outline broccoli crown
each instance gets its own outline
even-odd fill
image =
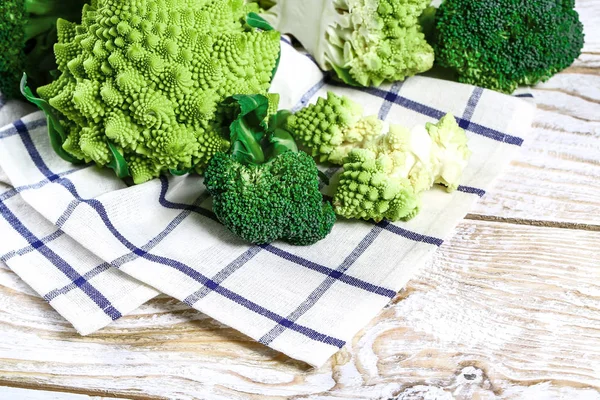
[[[19,97],[19,82],[25,70],[31,81],[36,85],[46,84],[52,80],[50,72],[56,69],[56,65],[52,49],[57,40],[56,22],[59,17],[78,19],[81,14],[81,10],[86,0],[1,0],[0,5],[0,91],[9,98]]]
[[[508,93],[514,91],[518,85],[532,85],[548,79],[554,74],[569,66],[579,55],[584,43],[583,27],[574,8],[574,0],[445,0],[436,13],[435,22],[436,28],[434,43],[436,59],[440,65],[455,70],[460,81]]]
[[[228,149],[229,142],[221,136],[223,129],[217,110],[222,100],[234,94],[267,93],[279,55],[279,32],[255,30],[245,23],[246,15],[257,7],[245,5],[244,0],[94,0],[91,6],[84,6],[81,26],[62,19],[58,21],[58,42],[55,46],[56,59],[61,75],[52,84],[38,88],[38,94],[59,112],[66,137],[62,148],[78,159],[109,165],[116,158],[124,159],[135,183],[142,183],[167,170],[188,171],[194,167],[200,173],[214,153]]]
[[[262,164],[252,165],[244,165],[227,154],[219,152],[211,159],[205,172],[205,184],[213,199],[213,209],[221,222],[233,232],[247,241],[258,244],[268,243],[280,239],[296,245],[308,245],[324,238],[331,230],[336,218],[330,203],[324,202],[319,189],[318,171],[314,160],[304,152],[287,151]]]
[[[349,84],[367,86],[377,86],[386,81],[397,81],[428,70],[433,66],[434,52],[426,40],[419,23],[419,17],[429,4],[429,0],[274,0],[275,6],[264,13],[265,18],[283,33],[289,33],[295,36],[325,70],[335,70],[339,79]]]
[[[25,59],[23,50],[25,46],[25,35],[24,28],[26,17],[23,5],[24,0],[4,0],[0,2],[0,91],[6,96],[10,98],[18,96],[19,81],[22,73],[25,69]]]
[[[345,159],[344,167],[333,201],[335,211],[339,216],[350,218],[380,221],[386,219],[394,221],[399,220],[407,220],[415,216],[419,210],[419,198],[409,180],[395,172],[396,168],[393,160],[387,153],[378,154],[368,149],[353,149]]]
[[[287,123],[287,128],[299,144],[314,157],[318,157],[321,162],[329,162],[335,164],[342,165],[344,159],[353,148],[359,147],[382,133],[382,123],[374,116],[363,118],[363,109],[361,105],[344,96],[339,96],[329,91],[326,98],[319,98],[316,103],[307,106],[288,118]]]

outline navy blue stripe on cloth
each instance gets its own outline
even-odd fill
[[[381,120],[385,122],[393,104],[394,95],[396,97],[399,93],[404,82],[396,82],[392,84],[392,85],[389,91],[389,95],[384,98],[384,103],[380,109],[378,117]]]
[[[513,95],[516,97],[523,98],[534,98],[533,94],[529,93],[522,93],[520,94]]]
[[[303,315],[312,308],[333,285],[354,263],[370,246],[380,234],[382,230],[379,226],[375,226],[371,230],[355,248],[350,254],[335,271],[331,271],[325,280],[292,312],[284,319],[283,319],[265,335],[259,339],[259,342],[268,345],[286,330],[290,321],[294,323]]]
[[[32,245],[27,246],[22,248],[18,250],[13,250],[1,256],[0,257],[0,261],[5,262],[5,263],[9,260],[17,256],[22,256],[29,253],[37,250],[37,248]],[[46,245],[62,236],[64,232],[60,230],[56,230],[56,231],[38,240],[42,243]]]
[[[390,232],[403,237],[417,242],[421,242],[437,246],[439,247],[443,244],[443,240],[439,238],[429,236],[417,233],[401,228],[389,222],[389,221],[384,220],[377,223],[377,227],[378,226]]]
[[[470,121],[473,116],[473,115],[481,97],[483,93],[483,89],[478,87],[475,87],[468,101],[466,109],[464,114],[463,115],[463,119],[466,120]]]
[[[482,197],[486,194],[485,190],[480,189],[478,188],[460,185],[459,185],[457,189],[459,191],[465,193],[471,194],[475,194],[481,198]]]
[[[191,278],[224,297],[246,308],[275,322],[280,323],[285,320],[285,318],[230,290],[213,281],[194,269],[178,261],[150,254],[139,254],[149,260],[164,265],[169,266]],[[300,333],[316,341],[322,342],[340,348],[345,344],[345,342],[330,336],[322,334],[310,328],[291,322],[285,324],[289,326],[288,328]]]
[[[230,275],[241,267],[262,249],[266,250],[280,257],[292,262],[328,276],[333,271],[332,269],[295,255],[271,245],[252,246],[248,251],[215,275],[215,279],[222,283],[225,277]],[[343,275],[337,279],[347,284],[364,290],[369,292],[387,297],[393,297],[396,293],[395,291],[374,285],[351,276]],[[191,210],[218,222],[218,219],[214,213],[200,207],[193,207]],[[205,290],[201,289],[194,294],[190,295],[186,301],[193,304],[198,300],[207,294],[197,295]],[[190,209],[190,206],[186,204],[170,203],[170,208],[183,209]],[[325,174],[329,176],[333,175],[339,168],[335,167],[327,170]],[[160,193],[163,200],[161,204],[165,203],[164,196],[167,191]],[[168,182],[167,178],[161,176],[161,180]],[[250,253],[252,257],[247,257]]]
[[[60,178],[49,169],[35,147],[25,126],[23,124],[22,129],[18,129],[21,138],[30,156],[40,171],[52,181],[55,180],[69,191],[75,199],[82,203],[89,205],[99,216],[111,234],[133,253],[150,261],[170,267],[184,274],[226,298],[256,313],[279,323],[285,321],[283,317],[218,284],[192,268],[178,261],[149,253],[149,251],[137,247],[123,236],[112,223],[102,203],[95,199],[84,199],[80,197],[73,183],[66,178]],[[338,347],[342,347],[346,342],[323,334],[304,326],[291,322],[286,324],[288,328],[298,332],[314,340]],[[73,279],[74,284],[80,284],[89,290],[95,290],[82,276]],[[96,289],[97,294],[103,297]]]
[[[14,230],[18,232],[35,248],[47,259],[61,271],[109,316],[114,320],[120,318],[121,314],[117,309],[113,307],[109,300],[92,285],[79,274],[75,269],[42,242],[30,231],[25,227],[5,204],[0,201],[0,207],[2,207],[2,214],[12,226]],[[39,170],[51,182],[66,179],[60,177],[52,172],[45,163],[36,148],[29,133],[28,129],[22,121],[18,120],[13,124],[19,135],[29,155]]]
[[[4,203],[0,201],[0,213],[17,233],[29,242],[32,247],[34,248],[66,276],[87,295],[103,311],[114,320],[120,318],[121,314],[110,302],[107,298],[88,282],[70,265],[61,257],[48,247],[44,242],[39,239],[27,228],[23,224],[9,208]]]
[[[396,291],[381,287],[343,273],[339,275],[335,273],[335,270],[325,266],[303,258],[288,252],[269,244],[265,244],[260,247],[282,258],[304,267],[321,273],[330,276],[334,276],[340,281],[355,287],[360,288],[366,291],[386,297],[392,298],[396,295]]]
[[[206,209],[202,208],[199,204],[195,205],[184,204],[180,203],[175,203],[171,202],[166,199],[166,194],[168,190],[168,178],[163,175],[160,176],[161,184],[161,191],[159,197],[159,204],[166,208],[170,209],[174,209],[189,210],[206,217],[216,222],[220,222],[214,213]]]
[[[307,105],[313,96],[324,86],[326,82],[326,78],[323,78],[309,89],[302,97],[298,103],[292,108],[291,112],[296,112]]]
[[[4,139],[18,134],[20,132],[15,125],[17,123],[13,123],[13,125],[9,125],[0,131],[0,139]],[[46,125],[48,121],[44,118],[39,120],[32,121],[28,123],[28,129],[35,129]],[[22,125],[24,123],[20,120],[16,121]]]
[[[227,278],[237,271],[261,251],[261,248],[257,246],[252,246],[241,255],[212,277],[209,279],[219,285],[223,283]],[[192,307],[201,299],[210,293],[210,289],[208,287],[204,286],[186,298],[184,302]]]
[[[0,195],[0,201],[3,201],[13,197],[22,192],[33,189],[38,189],[52,182],[52,181],[48,179],[44,179],[34,184],[21,186],[22,187],[13,188],[1,194]],[[66,171],[57,175],[60,177],[67,176],[82,169],[90,167],[90,165],[81,168],[77,168]]]
[[[426,105],[422,104],[399,95],[395,95],[387,91],[381,89],[369,87],[370,88],[355,88],[371,95],[382,98],[399,105],[405,108],[438,120],[442,118],[446,113]],[[518,146],[523,145],[523,139],[515,136],[509,135],[462,118],[455,117],[460,127],[474,133],[496,141]],[[344,85],[329,79],[326,84],[345,87]]]
[[[140,248],[143,251],[148,252],[154,248],[176,228],[191,212],[191,206],[185,209],[173,220],[155,237]],[[109,263],[103,263],[99,265],[83,275],[84,279],[88,280],[112,267],[118,268],[138,258],[138,255],[133,252],[132,252],[120,257]],[[74,285],[71,283],[61,288],[53,290],[44,296],[44,297],[48,302],[60,295],[65,294],[74,289]],[[201,204],[209,196],[205,193],[198,198],[194,203],[193,206]],[[168,180],[166,184],[168,185]]]

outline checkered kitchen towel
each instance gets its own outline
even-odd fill
[[[249,245],[230,234],[210,212],[210,200],[199,176],[163,177],[139,186],[127,187],[111,173],[91,166],[75,167],[59,159],[49,146],[43,114],[36,112],[17,120],[0,131],[0,180],[5,181],[0,188],[0,257],[83,334],[95,331],[161,292],[174,297],[257,340],[292,357],[320,366],[383,308],[444,241],[514,155],[530,127],[535,106],[525,100],[465,85],[418,76],[380,89],[355,89],[330,83],[310,59],[284,43],[281,66],[272,90],[282,94],[282,108],[299,108],[331,90],[347,95],[365,106],[366,111],[388,121],[411,126],[437,120],[451,111],[468,133],[473,156],[464,175],[463,185],[452,195],[439,188],[426,192],[421,213],[409,223],[369,222],[340,220],[327,238],[310,247],[295,247],[281,242],[260,246]]]

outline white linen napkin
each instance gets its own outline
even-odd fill
[[[90,333],[133,309],[162,291],[263,343],[290,356],[319,367],[371,320],[425,263],[486,191],[519,149],[530,128],[535,107],[531,102],[475,87],[426,77],[416,77],[380,88],[350,88],[331,83],[310,58],[282,42],[282,60],[271,91],[281,93],[281,108],[297,109],[325,95],[327,90],[347,95],[384,120],[409,126],[436,121],[449,111],[466,130],[473,154],[458,191],[449,194],[439,187],[425,193],[420,214],[408,223],[350,221],[339,219],[329,237],[307,248],[278,242],[262,246],[251,246],[235,237],[217,221],[210,209],[210,199],[199,176],[165,177],[128,188],[109,170],[100,170],[93,166],[75,167],[56,157],[49,144],[44,116],[40,111],[15,120],[0,131],[0,213],[0,257],[83,334]]]

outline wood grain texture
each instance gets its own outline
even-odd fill
[[[81,338],[44,303],[7,270],[0,271],[0,307],[0,385],[31,387],[78,392],[89,395],[110,395],[126,398],[254,398],[326,398],[473,399],[508,399],[531,398],[600,399],[600,253],[600,235],[595,232],[492,223],[485,221],[468,221],[459,226],[456,237],[442,247],[432,263],[367,327],[325,366],[316,370],[267,348],[167,297],[160,297],[93,336]]]
[[[0,399],[23,400],[104,400],[108,398],[104,397],[90,396],[85,395],[59,392],[55,392],[20,388],[4,387],[0,386]],[[113,400],[120,400],[116,398],[110,398]]]
[[[532,90],[540,107],[533,132],[520,155],[466,221],[458,227],[456,236],[442,247],[432,262],[366,327],[325,366],[317,370],[274,351],[166,296],[161,296],[94,335],[83,338],[13,273],[0,265],[0,398],[71,399],[102,397],[137,399],[398,399],[402,400],[473,399],[533,399],[600,400],[600,173],[600,1],[581,0],[576,3],[587,32],[584,53],[571,68]]]

